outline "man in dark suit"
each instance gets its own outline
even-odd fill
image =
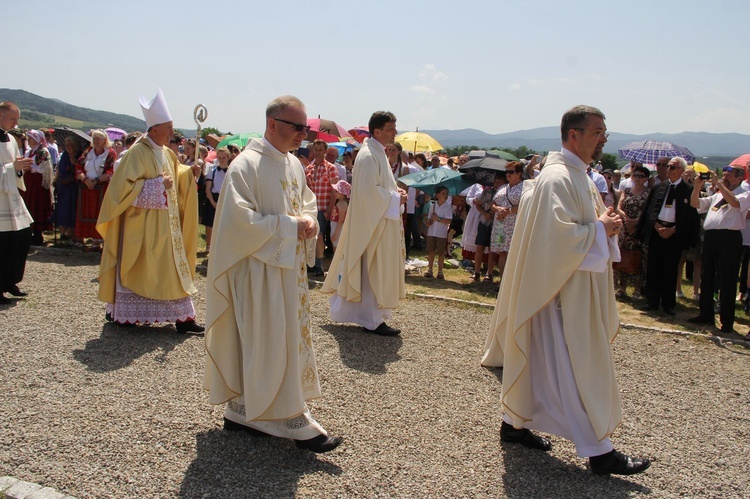
[[[686,161],[678,156],[669,160],[667,173],[668,179],[654,187],[648,197],[646,206],[640,219],[637,233],[648,249],[646,272],[646,297],[647,305],[641,309],[648,312],[658,310],[660,302],[665,314],[675,316],[677,271],[682,250],[688,248],[698,236],[699,222],[697,211],[690,204],[691,187],[684,182],[681,177],[687,166]]]

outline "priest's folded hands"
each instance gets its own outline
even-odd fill
[[[318,227],[317,222],[309,217],[303,216],[301,217],[296,217],[297,221],[297,229],[298,239],[307,239],[316,238],[318,231]]]

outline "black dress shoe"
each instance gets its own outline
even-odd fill
[[[692,317],[686,320],[690,323],[704,325],[714,325],[714,321],[713,317],[708,317],[708,318],[698,315],[699,316]]]
[[[654,311],[658,310],[658,307],[656,306],[647,305],[637,308],[641,311]]]
[[[7,297],[4,296],[4,294],[0,294],[0,305],[13,303],[12,302],[12,300]]]
[[[552,447],[549,440],[533,433],[527,429],[516,429],[511,425],[503,421],[501,425],[500,437],[502,442],[518,443],[527,447],[544,451],[550,451]]]
[[[28,295],[28,293],[22,291],[16,286],[18,285],[13,285],[6,290],[7,292],[16,297],[23,297]]]
[[[190,332],[195,333],[201,333],[205,331],[204,327],[196,323],[193,319],[189,321],[181,322],[177,322],[175,325],[177,332],[182,334]]]
[[[332,437],[320,434],[319,436],[306,440],[295,440],[295,443],[298,448],[309,450],[316,453],[324,453],[332,450],[339,446],[343,441],[343,437]]]
[[[733,325],[722,325],[720,329],[722,331],[720,332],[730,333],[734,332],[734,328]]]
[[[369,329],[363,327],[363,330],[368,333],[376,334],[384,336],[393,336],[401,334],[401,330],[387,325],[384,321],[375,329]]]
[[[240,431],[245,432],[251,435],[259,437],[270,437],[272,436],[261,431],[239,423],[234,422],[224,417],[224,422],[223,429],[227,431]]]
[[[108,322],[114,322],[114,320],[112,316],[109,312],[106,312],[105,315],[105,320]]]
[[[676,313],[674,308],[666,308],[662,311],[667,315],[672,316],[676,316]]]
[[[608,474],[631,475],[643,472],[650,466],[651,462],[649,459],[632,458],[621,453],[615,450],[613,450],[608,453],[598,456],[589,457],[591,469],[594,474]]]

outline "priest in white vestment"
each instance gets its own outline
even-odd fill
[[[320,397],[321,393],[313,346],[306,264],[315,259],[315,243],[318,232],[316,198],[306,183],[304,170],[299,161],[290,151],[298,148],[309,130],[304,104],[295,97],[283,96],[271,102],[266,111],[267,127],[263,139],[253,139],[233,161],[223,183],[215,217],[206,285],[207,324],[206,341],[207,358],[203,386],[210,394],[210,404],[225,404],[224,429],[293,439],[298,447],[317,452],[333,451],[342,441],[342,437],[331,437],[311,415],[306,401]]]
[[[333,294],[329,301],[331,318],[336,321],[360,324],[366,332],[387,336],[400,335],[400,329],[389,326],[386,322],[405,294],[404,273],[405,252],[402,217],[402,207],[407,199],[407,193],[398,187],[384,148],[393,143],[396,135],[396,117],[390,112],[379,111],[373,114],[369,121],[370,138],[366,139],[356,158],[353,170],[351,197],[341,236],[324,284],[321,291]]]
[[[4,296],[5,291],[16,297],[27,295],[17,287],[24,275],[26,262],[31,243],[31,225],[33,220],[19,192],[26,189],[22,174],[32,166],[33,159],[25,158],[15,139],[9,132],[15,128],[20,117],[20,110],[14,102],[4,101],[0,103],[0,305],[12,303],[11,299]]]
[[[650,464],[650,460],[632,458],[615,451],[609,437],[621,421],[621,405],[610,345],[619,331],[619,317],[615,300],[611,262],[620,258],[616,239],[623,222],[611,209],[606,209],[594,184],[586,174],[588,164],[600,158],[607,136],[603,112],[588,106],[577,106],[564,114],[561,126],[563,145],[561,152],[551,152],[539,177],[525,186],[506,268],[485,347],[481,365],[503,368],[502,400],[505,412],[501,428],[501,440],[547,451],[552,448],[549,440],[533,433],[529,429],[552,433],[573,441],[579,456],[589,458],[592,471],[598,474],[631,474],[643,472]]]

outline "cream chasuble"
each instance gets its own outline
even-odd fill
[[[515,230],[481,365],[503,367],[503,402],[507,418],[516,428],[527,427],[555,433],[556,428],[540,428],[534,425],[535,410],[545,412],[544,401],[536,400],[532,361],[543,363],[543,355],[533,352],[532,336],[542,334],[533,328],[560,327],[562,339],[559,354],[571,375],[573,399],[580,399],[582,417],[589,419],[594,441],[606,439],[621,421],[620,397],[615,375],[610,346],[620,328],[610,261],[620,259],[615,243],[603,237],[603,229],[596,219],[606,209],[593,183],[575,161],[558,152],[551,152],[540,176],[525,187]],[[604,255],[596,259],[590,255],[597,239],[597,224]],[[598,262],[589,267],[586,259],[590,258]],[[562,436],[572,437],[564,430]]]
[[[189,167],[180,164],[172,151],[165,147],[154,149],[146,136],[128,150],[114,174],[103,200],[96,228],[105,241],[100,265],[99,282],[99,299],[110,304],[114,302],[118,283],[139,296],[153,300],[177,300],[185,298],[196,291],[193,282],[197,245],[197,194],[193,175]],[[170,175],[174,181],[172,187],[163,191],[164,210],[140,207],[138,200],[147,181],[159,185],[159,181],[153,181],[163,174]]]
[[[206,298],[206,343],[207,357],[203,387],[210,392],[210,404],[230,402],[229,408],[249,422],[297,418],[303,423],[309,420],[306,401],[321,395],[311,336],[311,323],[306,268],[307,253],[313,257],[314,239],[304,241],[297,238],[297,217],[305,216],[316,221],[317,210],[315,196],[307,186],[302,166],[293,155],[281,153],[260,139],[253,139],[229,167],[220,193],[211,244],[212,252],[208,268]],[[276,434],[266,425],[256,427],[271,434]],[[241,409],[232,406],[244,403]]]
[[[402,220],[398,210],[398,188],[386,156],[384,147],[374,139],[368,137],[357,156],[353,170],[351,199],[338,245],[325,282],[321,290],[326,293],[334,293],[347,302],[362,303],[363,292],[369,294],[369,290],[363,291],[363,268],[368,273],[364,281],[369,283],[374,299],[375,306],[380,309],[394,309],[405,296],[404,273],[405,251]]]

